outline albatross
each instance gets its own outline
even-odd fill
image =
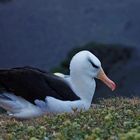
[[[88,51],[84,50],[74,55],[70,63],[70,75],[65,75],[61,73],[56,73],[52,74],[48,72],[35,68],[27,66],[25,67],[20,67],[8,69],[0,69],[0,107],[6,110],[8,115],[17,118],[21,118],[26,119],[41,116],[51,112],[53,113],[72,112],[75,108],[79,110],[88,110],[92,102],[92,99],[95,91],[96,85],[95,78],[99,79],[109,87],[112,91],[115,90],[116,86],[114,82],[108,78],[103,69],[100,61],[95,55]]]

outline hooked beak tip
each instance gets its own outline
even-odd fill
[[[111,80],[107,77],[102,68],[97,78],[99,79],[104,83],[113,91],[116,89],[116,84]]]
[[[116,88],[116,85],[112,80],[111,89],[113,92]]]

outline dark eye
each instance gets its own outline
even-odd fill
[[[93,67],[98,69],[100,67],[98,66],[96,64],[95,65],[91,59],[88,59],[88,60],[91,64]]]

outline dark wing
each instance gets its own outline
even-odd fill
[[[72,90],[69,86],[63,79],[59,77],[49,73],[36,68],[28,67],[22,67],[20,68],[16,68],[5,70],[0,70],[0,90],[3,91],[11,92],[18,96],[20,96],[29,101],[33,103],[34,103],[34,100],[37,99],[43,100],[47,97],[45,96],[51,96],[64,101],[68,100],[72,101],[80,99]]]

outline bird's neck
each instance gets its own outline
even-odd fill
[[[82,74],[84,75],[80,74],[80,76],[77,72],[77,74],[72,72],[70,73],[71,81],[71,86],[73,90],[81,99],[82,100],[86,101],[89,105],[91,104],[92,100],[95,90],[96,85],[95,80],[91,78],[86,75]]]

